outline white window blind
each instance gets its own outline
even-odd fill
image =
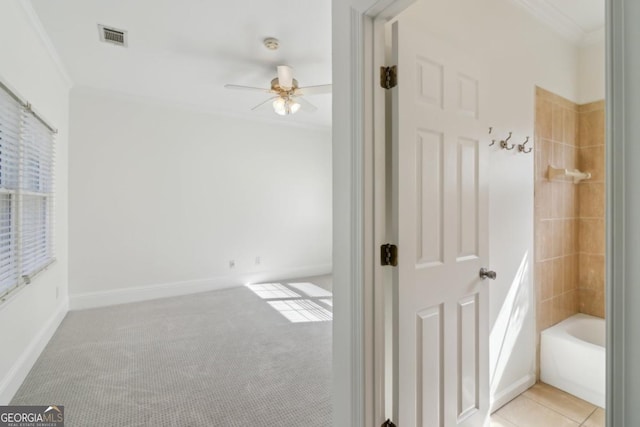
[[[0,84],[0,299],[22,284],[29,283],[32,277],[53,261],[53,205],[54,133],[37,118],[28,107],[8,92]]]
[[[20,194],[19,208],[20,212],[20,256],[21,275],[30,276],[36,273],[53,259],[53,249],[51,232],[52,228],[53,178],[53,133],[31,114],[25,110],[21,139]]]
[[[17,247],[17,192],[19,184],[19,144],[22,122],[22,105],[4,91],[0,89],[0,297],[19,285],[19,269]]]

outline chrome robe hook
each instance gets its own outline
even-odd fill
[[[500,144],[501,148],[509,150],[511,150],[515,148],[515,144],[513,144],[509,145],[508,141],[510,140],[512,136],[512,132],[509,132],[509,136],[504,140],[500,141]]]
[[[518,148],[519,152],[528,153],[530,153],[533,149],[534,148],[530,147],[528,149],[525,147],[531,137],[527,136],[525,141],[521,144],[518,145]]]

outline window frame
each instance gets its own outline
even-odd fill
[[[32,280],[56,261],[55,252],[56,243],[54,230],[55,226],[55,137],[57,130],[49,125],[32,107],[30,103],[24,101],[4,83],[0,82],[0,90],[5,99],[0,101],[5,115],[0,114],[0,165],[8,178],[0,180],[0,197],[7,197],[9,202],[9,210],[0,210],[0,226],[9,228],[8,250],[0,253],[0,272],[6,273],[8,280],[0,286],[0,306],[4,305],[26,285],[30,284]],[[9,129],[6,148],[2,150],[3,129]],[[12,122],[14,116],[19,121],[18,126]],[[2,215],[7,215],[8,219],[2,220]],[[1,122],[6,119],[7,126]]]

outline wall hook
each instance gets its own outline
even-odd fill
[[[494,139],[493,138],[491,144],[489,144],[490,147],[494,145],[495,145],[496,140]],[[493,127],[489,127],[489,135],[491,135],[493,130]]]
[[[529,153],[534,149],[531,147],[527,149],[525,147],[531,137],[527,136],[525,141],[522,144],[518,145],[518,148],[519,152],[528,153]]]
[[[515,148],[515,144],[511,144],[509,147],[508,141],[511,139],[512,135],[512,132],[509,132],[509,136],[504,140],[500,141],[500,144],[501,148],[509,150],[511,150]]]

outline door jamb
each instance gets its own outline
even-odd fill
[[[378,425],[384,420],[384,372],[378,369],[382,355],[375,356],[376,342],[379,347],[385,331],[376,329],[375,319],[380,315],[375,311],[374,290],[383,286],[381,272],[377,266],[376,243],[384,238],[373,224],[381,219],[374,214],[384,201],[377,197],[375,188],[374,136],[376,131],[373,113],[374,87],[377,76],[373,64],[374,21],[388,19],[395,16],[417,0],[347,0],[332,0],[333,66],[334,86],[333,121],[334,233],[333,237],[334,293],[336,302],[334,307],[333,384],[333,426],[360,427]],[[348,47],[344,45],[348,36]]]

